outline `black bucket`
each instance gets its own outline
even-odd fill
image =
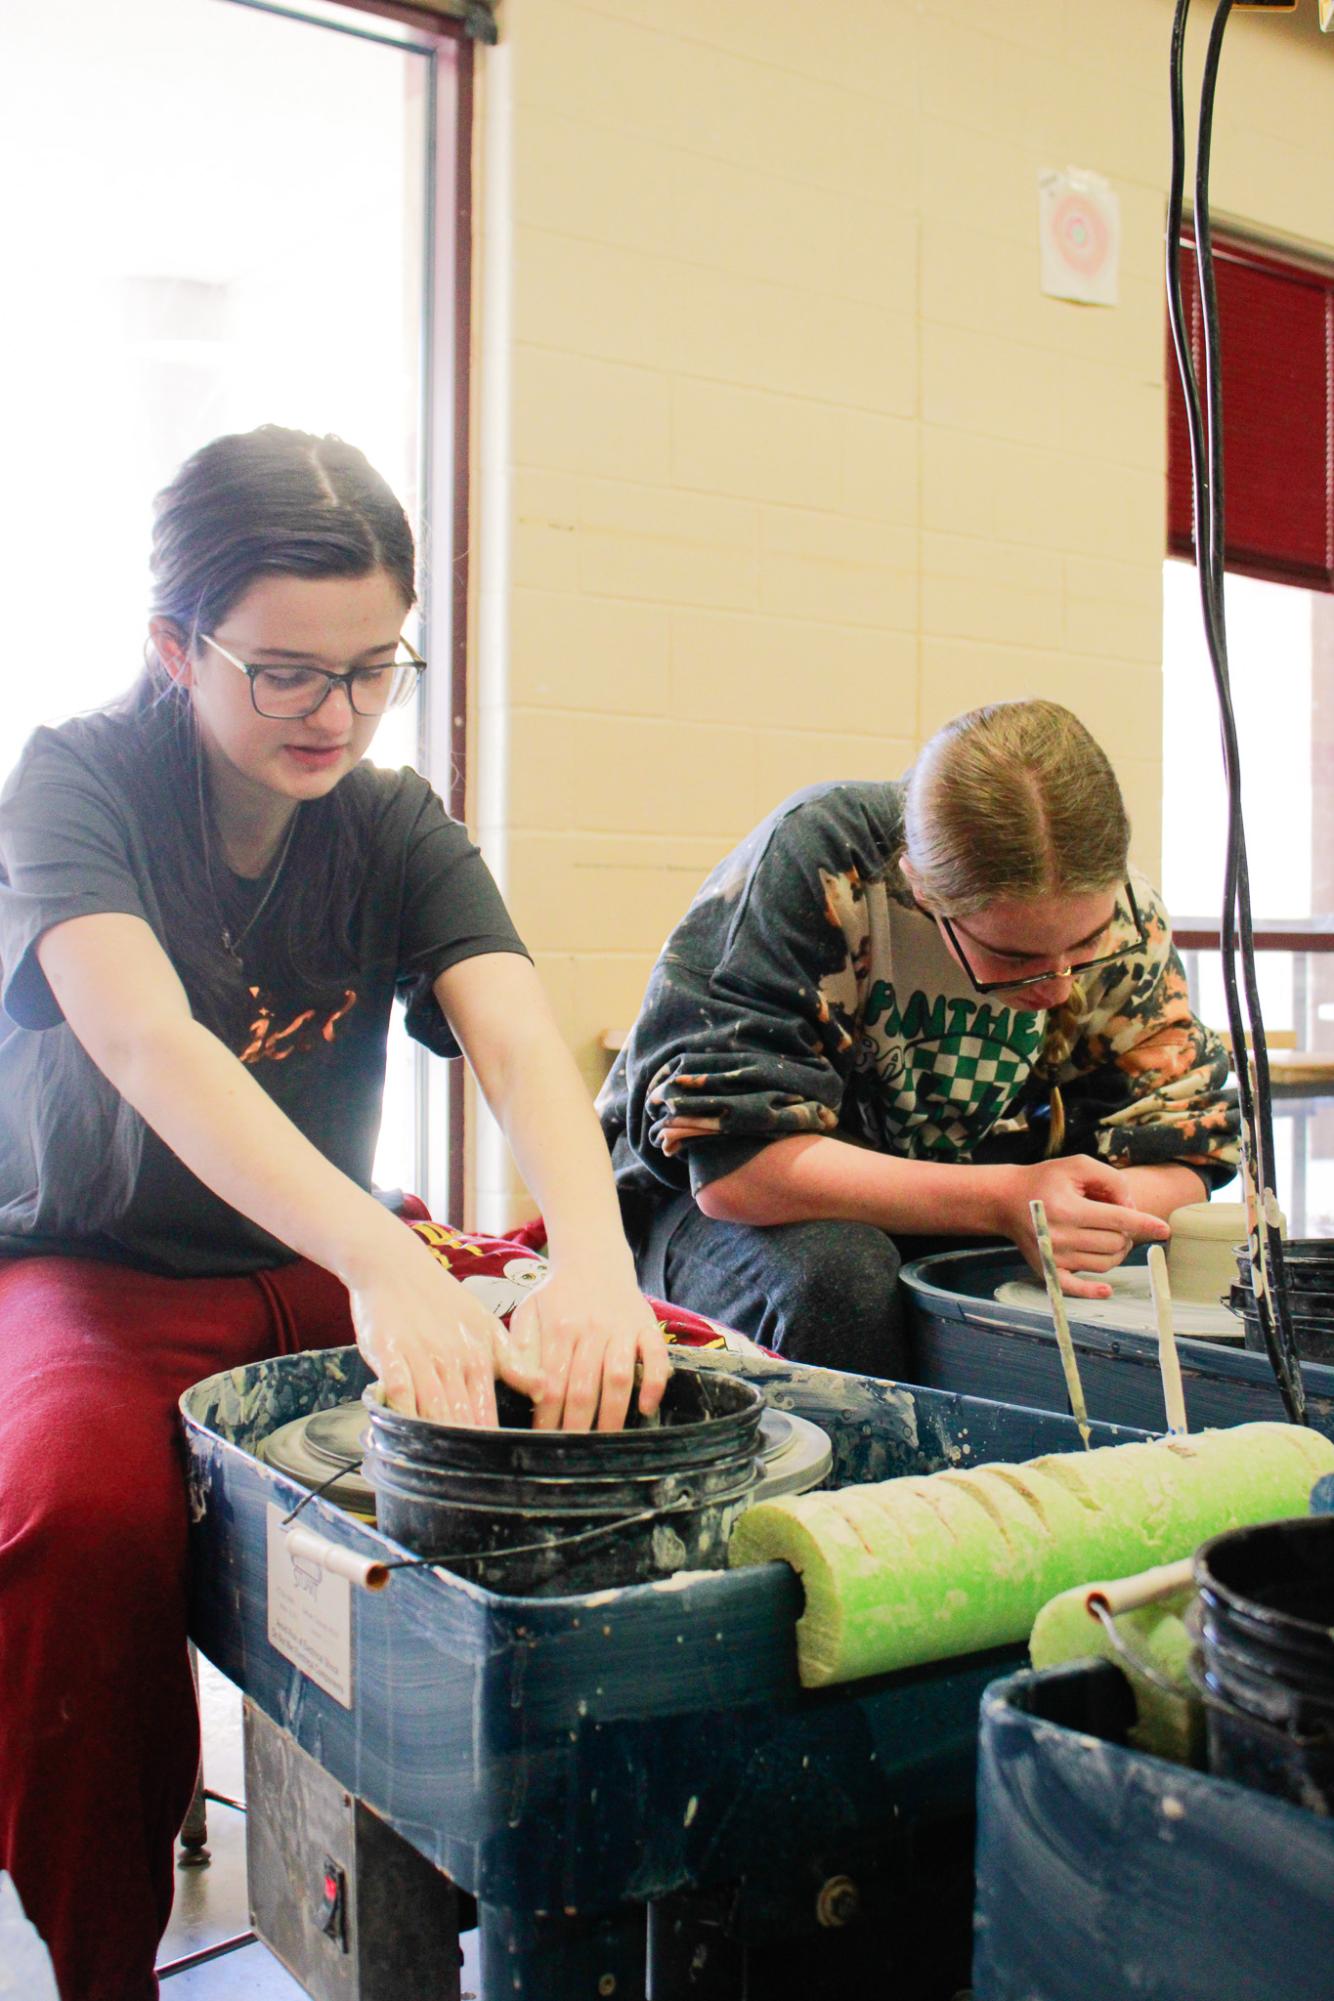
[[[1334,1291],[1305,1290],[1290,1288],[1288,1297],[1289,1317],[1298,1354],[1301,1359],[1316,1362],[1334,1362]],[[1231,1288],[1228,1304],[1242,1318],[1247,1349],[1266,1353],[1256,1302],[1250,1290],[1248,1277],[1245,1283],[1235,1283]]]
[[[1334,1239],[1287,1239],[1283,1246],[1284,1272],[1290,1297],[1306,1293],[1334,1293]],[[1242,1287],[1250,1297],[1251,1261],[1249,1250],[1244,1246],[1238,1246],[1237,1263]]]
[[[1194,1677],[1206,1704],[1209,1769],[1215,1774],[1281,1797],[1326,1817],[1334,1815],[1334,1516],[1286,1520],[1227,1532],[1206,1543],[1195,1555],[1194,1570],[1199,1593],[1199,1644],[1193,1663]]]
[[[759,1432],[764,1397],[748,1382],[675,1365],[657,1418],[646,1424],[635,1409],[622,1432],[533,1431],[530,1401],[498,1384],[499,1430],[444,1426],[387,1409],[373,1384],[363,1395],[371,1419],[362,1469],[375,1491],[377,1526],[408,1547],[492,1590],[521,1595],[563,1594],[645,1582],[679,1571],[725,1567],[730,1530],[747,1503],[760,1473]]]

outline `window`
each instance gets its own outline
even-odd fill
[[[1334,273],[1292,263],[1242,241],[1215,240],[1223,375],[1227,627],[1232,690],[1241,754],[1252,902],[1257,931],[1298,929],[1317,938],[1334,924],[1334,503]],[[1205,647],[1194,564],[1168,559],[1164,577],[1164,894],[1180,930],[1216,930],[1222,901],[1225,807],[1216,700]],[[1334,1109],[1324,1100],[1276,1100],[1281,1195],[1296,1233],[1334,1232]],[[1276,1043],[1334,1053],[1334,955],[1281,948],[1259,953],[1257,970],[1267,1029]],[[1168,342],[1168,547],[1170,558],[1193,554],[1192,478],[1183,400]],[[1201,1014],[1218,1024],[1226,1018],[1217,953],[1187,954]],[[1183,275],[1197,375],[1201,369],[1199,300],[1193,263]]]
[[[0,140],[5,186],[25,193],[7,207],[7,297],[0,351],[7,390],[6,483],[15,516],[7,525],[9,655],[35,671],[8,674],[0,731],[0,776],[9,769],[32,728],[109,700],[130,684],[143,657],[150,499],[187,453],[214,435],[268,421],[341,434],[364,448],[420,522],[433,521],[437,569],[450,573],[454,187],[458,85],[470,52],[456,41],[313,0],[305,10],[203,0],[65,0],[59,8],[23,7],[6,16]],[[376,1175],[381,1185],[418,1187],[443,1213],[450,1203],[443,1133],[427,1144],[424,1060],[396,1031]],[[403,711],[382,728],[373,752],[382,762],[429,764],[431,718],[450,718],[451,591],[423,603],[432,715]],[[438,729],[438,768],[449,774],[458,747]]]
[[[1229,573],[1225,586],[1233,696],[1241,754],[1252,902],[1256,919],[1310,918],[1313,906],[1315,802],[1311,734],[1314,664],[1312,593]],[[1216,929],[1222,905],[1226,809],[1216,699],[1202,626],[1194,565],[1169,560],[1164,571],[1164,746],[1163,893],[1177,921],[1192,917]],[[1258,965],[1266,1024],[1275,1028],[1294,1028],[1291,960],[1285,954],[1264,953]],[[1226,1021],[1217,960],[1204,968],[1200,1004],[1210,1021]]]

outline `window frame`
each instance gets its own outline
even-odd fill
[[[431,673],[424,677],[417,719],[416,763],[460,822],[466,818],[469,738],[468,716],[473,180],[475,41],[495,31],[488,10],[471,4],[464,19],[388,0],[228,0],[232,4],[283,17],[319,29],[374,40],[426,59],[425,180],[422,222],[421,447],[418,469],[420,617]],[[435,1215],[462,1219],[467,1179],[467,1099],[462,1058],[442,1061],[413,1044],[414,1188]],[[452,72],[452,89],[442,87],[446,65]],[[435,588],[443,565],[449,588]],[[432,1136],[444,1132],[443,1156]]]

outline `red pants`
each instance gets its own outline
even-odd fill
[[[346,1290],[330,1275],[304,1261],[250,1278],[169,1279],[78,1258],[0,1260],[0,1857],[54,1960],[62,2001],[152,2001],[154,1953],[172,1904],[174,1841],[192,1792],[198,1752],[198,1725],[186,1651],[186,1502],[177,1399],[187,1387],[216,1371],[282,1353],[352,1341]]]

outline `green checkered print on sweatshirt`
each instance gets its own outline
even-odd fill
[[[965,1034],[906,1046],[901,1086],[888,1107],[888,1120],[912,1153],[950,1159],[967,1154],[971,1144],[999,1118],[1016,1097],[1031,1068],[1031,1055]]]

